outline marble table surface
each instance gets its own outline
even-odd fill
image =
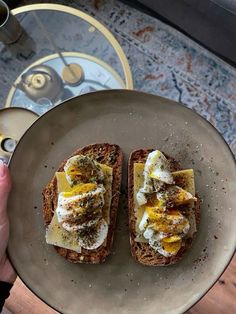
[[[42,2],[51,2],[66,5],[77,8],[93,16],[105,25],[115,36],[121,45],[129,61],[133,76],[135,89],[162,96],[180,102],[184,105],[196,111],[214,125],[226,140],[234,154],[236,153],[236,70],[232,67],[178,31],[156,19],[127,6],[118,1],[92,0],[81,0],[75,1],[69,0],[47,1]],[[194,313],[231,313],[236,312],[236,305],[234,300],[235,292],[235,258],[227,271],[212,290],[189,312]],[[14,300],[18,300],[19,304],[23,300],[15,294],[13,299],[8,300],[9,309],[14,309]],[[25,289],[18,280],[14,291]],[[54,313],[43,307],[41,312],[39,307],[37,313]],[[26,305],[32,304],[26,290]],[[22,4],[36,3],[34,1],[24,0]],[[13,313],[28,313],[24,309]]]

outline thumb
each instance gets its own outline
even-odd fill
[[[8,196],[11,189],[11,183],[10,174],[7,166],[0,160],[0,226],[5,223],[5,222],[7,218],[6,212]]]

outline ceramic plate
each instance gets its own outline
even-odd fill
[[[234,252],[236,241],[236,212],[233,207],[236,202],[236,179],[234,158],[224,140],[210,124],[194,112],[177,103],[155,96],[133,91],[98,91],[97,92],[74,98],[51,110],[36,121],[21,139],[11,160],[10,167],[14,184],[9,203],[9,210],[11,230],[9,245],[9,254],[12,262],[21,278],[32,291],[52,307],[63,313],[78,313],[101,314],[109,312],[114,314],[141,313],[149,314],[160,313],[182,313],[192,306],[213,284],[221,274],[229,262]],[[124,196],[119,209],[117,226],[112,254],[103,265],[72,264],[57,254],[54,248],[45,242],[45,230],[41,213],[42,201],[42,190],[54,173],[59,163],[76,149],[85,145],[100,142],[108,142],[120,145],[125,155],[122,193],[126,194],[127,162],[130,151],[140,148],[157,148],[179,160],[183,168],[191,168],[195,169],[196,189],[202,200],[200,229],[194,244],[180,263],[168,267],[147,267],[137,264],[132,258],[130,253],[127,222],[127,205]]]

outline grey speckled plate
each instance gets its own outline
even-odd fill
[[[201,298],[221,274],[233,255],[236,242],[236,230],[235,226],[236,180],[234,159],[223,139],[211,125],[194,112],[177,103],[158,97],[133,91],[105,91],[89,94],[72,99],[53,109],[37,120],[20,141],[11,160],[10,167],[14,184],[9,203],[9,210],[11,229],[9,248],[10,257],[19,275],[31,290],[43,300],[60,312],[69,313],[77,313],[102,314],[108,312],[115,314],[140,313],[180,313],[185,311]],[[108,142],[120,145],[125,155],[123,182],[122,191],[126,190],[127,168],[127,159],[132,150],[145,147],[156,147],[179,160],[184,168],[193,167],[195,171],[197,192],[202,197],[200,230],[193,246],[180,263],[173,266],[159,268],[145,267],[136,263],[131,257],[129,245],[127,222],[127,208],[121,203],[113,251],[105,264],[99,265],[87,265],[71,264],[56,253],[55,249],[45,243],[45,232],[41,211],[42,199],[41,195],[43,187],[47,184],[61,160],[70,155],[77,148],[91,143]]]

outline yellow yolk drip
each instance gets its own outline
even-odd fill
[[[170,243],[176,242],[181,240],[181,237],[177,235],[173,235],[175,236],[166,237],[162,240],[163,242]]]
[[[97,185],[98,184],[92,183],[84,183],[86,184],[81,184],[77,185],[69,192],[64,192],[62,193],[63,197],[70,197],[75,196],[79,194],[87,193],[95,189],[96,189]]]
[[[168,242],[164,241],[164,240],[163,238],[162,243],[163,249],[167,252],[172,254],[176,254],[180,249],[182,244],[182,240],[181,240],[174,242]]]

